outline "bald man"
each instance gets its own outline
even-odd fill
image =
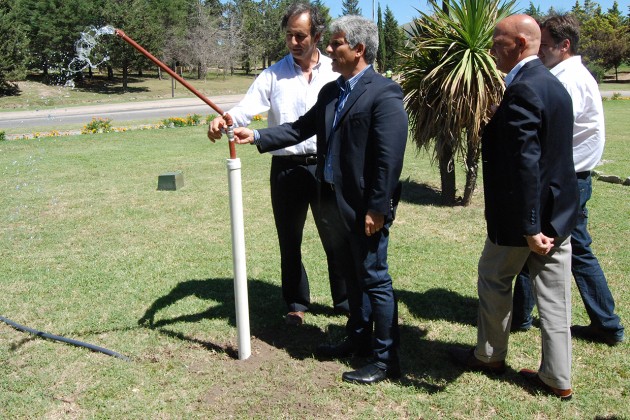
[[[478,292],[479,300],[477,346],[471,349],[454,348],[451,352],[455,360],[469,369],[501,374],[505,370],[512,313],[512,282],[523,266],[527,264],[533,283],[541,320],[542,360],[538,370],[522,369],[520,373],[539,387],[562,399],[571,399],[571,354],[570,331],[571,307],[571,256],[570,233],[576,224],[578,207],[577,177],[573,168],[572,151],[573,113],[571,99],[565,88],[546,68],[537,56],[542,36],[537,21],[526,15],[512,15],[498,23],[493,34],[492,54],[499,70],[507,74],[505,78],[506,90],[503,98],[483,133],[482,149],[485,213],[488,235],[478,266]]]

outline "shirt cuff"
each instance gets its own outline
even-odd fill
[[[252,144],[256,145],[257,147],[260,143],[260,134],[258,130],[254,129],[253,132],[254,136],[254,140]]]

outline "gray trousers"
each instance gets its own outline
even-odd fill
[[[528,247],[512,247],[495,245],[487,238],[478,266],[478,292],[479,300],[477,345],[474,354],[480,361],[489,362],[505,360],[507,354],[512,314],[512,282],[523,266],[527,263],[539,312],[542,338],[542,358],[538,373],[540,377],[547,385],[561,389],[571,389],[571,336],[570,332],[571,312],[571,250],[570,237],[555,238],[555,246],[546,256],[533,253]]]

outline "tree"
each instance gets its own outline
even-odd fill
[[[386,6],[383,28],[383,39],[385,55],[384,66],[387,66],[383,70],[391,69],[397,66],[399,61],[399,54],[404,45],[405,37],[403,32],[400,28],[389,6]]]
[[[0,96],[7,95],[14,95],[19,93],[18,85],[9,81],[19,79],[24,76],[26,69],[26,57],[24,52],[28,43],[26,36],[20,25],[15,25],[14,6],[15,0],[0,0],[0,31],[3,35],[0,39]]]
[[[325,6],[322,0],[314,0],[310,3],[318,8],[324,20],[326,29],[329,28],[332,21],[332,17],[330,15],[330,8]],[[329,39],[331,34],[326,30],[325,30],[320,41],[320,49],[325,49],[328,44]]]
[[[630,35],[625,24],[623,17],[616,6],[616,1],[607,14],[597,14],[582,25],[582,33],[583,41],[581,50],[589,62],[602,66],[605,70],[614,69],[616,81],[618,78],[618,68],[627,58],[630,53]]]
[[[530,1],[529,6],[524,12],[526,14],[534,18],[535,19],[539,19],[543,16],[539,6],[537,7],[534,5],[532,1]],[[576,0],[576,5],[580,6],[579,5],[579,4]]]
[[[358,5],[358,0],[342,0],[342,15],[360,15],[363,13],[362,12]]]
[[[378,69],[381,73],[385,71],[387,63],[386,62],[385,40],[384,35],[384,24],[383,26],[381,7],[379,1],[377,12],[377,26],[379,37],[379,45],[376,58]]]
[[[491,115],[491,105],[499,104],[503,91],[503,79],[489,53],[495,23],[510,13],[515,1],[487,0],[453,0],[447,5],[448,13],[444,12],[434,0],[430,0],[432,16],[420,11],[421,16],[413,22],[410,32],[410,45],[404,53],[401,68],[401,85],[405,94],[405,104],[409,117],[412,135],[417,147],[432,151],[433,158],[438,161],[441,176],[442,192],[442,201],[447,204],[456,204],[455,161],[458,157],[463,158],[466,175],[466,181],[462,203],[467,206],[471,202],[477,179],[481,132]]]
[[[74,43],[79,39],[81,32],[91,25],[98,25],[100,14],[96,12],[101,5],[99,0],[92,1],[82,0],[16,0],[14,5],[15,15],[15,24],[23,28],[28,40],[29,68],[41,70],[46,81],[49,77],[49,71],[53,70],[58,74],[52,75],[52,81],[66,78],[64,70],[74,57]]]

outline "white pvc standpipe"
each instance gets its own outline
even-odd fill
[[[236,319],[238,338],[238,352],[239,360],[244,360],[250,357],[251,353],[251,347],[247,283],[244,227],[242,196],[241,173],[241,163],[240,159],[227,159],[230,204],[234,278],[234,282],[236,313]]]

